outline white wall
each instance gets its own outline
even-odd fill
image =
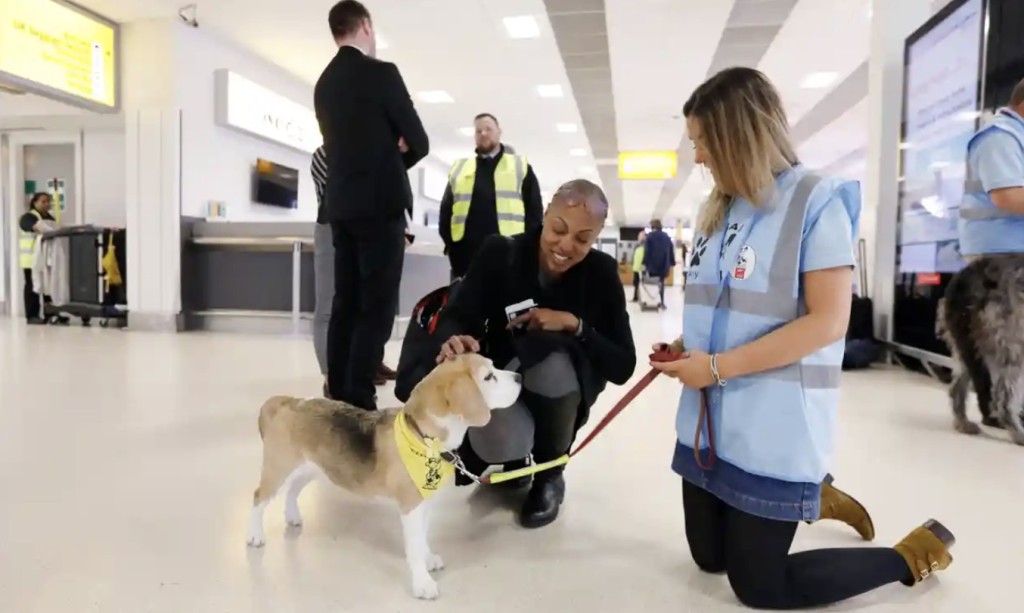
[[[83,130],[82,162],[83,166],[83,222],[108,227],[126,227],[125,154],[125,130],[121,129],[91,129]]]
[[[206,203],[211,200],[225,201],[227,208],[227,217],[232,220],[314,220],[318,206],[309,167],[311,155],[233,131],[215,124],[215,70],[227,69],[308,107],[313,107],[313,86],[231,44],[202,30],[175,24],[175,53],[176,97],[182,112],[182,151],[181,182],[182,214],[206,217]],[[300,170],[298,210],[291,210],[252,203],[252,180],[257,157]]]

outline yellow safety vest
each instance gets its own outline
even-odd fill
[[[496,206],[499,233],[504,236],[511,236],[525,232],[525,207],[522,194],[522,188],[528,166],[526,157],[505,152],[500,159],[494,171]],[[477,168],[476,157],[459,160],[453,166],[448,176],[453,199],[451,226],[451,241],[457,242],[463,239],[471,203]]]
[[[35,242],[38,235],[34,232],[26,232],[21,229],[19,241],[19,260],[21,269],[33,269],[34,259]],[[29,212],[35,216],[40,222],[44,218],[38,211],[33,208]]]
[[[634,252],[633,259],[633,271],[639,273],[643,271],[643,263],[645,252],[645,248],[643,244],[637,246]]]
[[[444,450],[440,439],[420,439],[412,430],[408,424],[404,412],[398,412],[394,424],[395,441],[402,463],[424,500],[432,496],[454,476],[455,466],[443,458]]]

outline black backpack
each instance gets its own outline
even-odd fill
[[[443,340],[434,336],[442,313],[458,284],[457,280],[450,285],[439,288],[429,293],[420,300],[413,309],[403,340],[397,371],[395,394],[400,401],[406,402],[415,386],[434,368]]]

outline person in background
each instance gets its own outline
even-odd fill
[[[23,295],[25,315],[28,323],[32,325],[41,325],[46,323],[43,313],[43,304],[49,303],[49,297],[45,296],[41,297],[35,290],[33,280],[33,271],[36,241],[43,232],[54,229],[56,221],[50,212],[52,205],[51,195],[41,192],[32,196],[29,210],[20,217],[19,224],[20,233],[19,240],[19,262],[24,276]]]
[[[677,443],[672,468],[681,476],[685,529],[692,558],[701,571],[725,574],[739,602],[756,609],[791,610],[823,607],[892,583],[916,584],[951,564],[952,534],[933,519],[913,531],[893,548],[828,549],[789,553],[799,523],[843,515],[868,520],[863,507],[825,483],[833,457],[841,364],[848,321],[856,235],[861,203],[858,183],[820,176],[806,170],[797,159],[779,94],[763,74],[751,68],[731,68],[717,74],[696,89],[682,110],[698,164],[709,166],[716,187],[700,211],[683,313],[683,334],[673,348],[685,351],[678,360],[651,365],[684,384],[677,412]]]
[[[968,143],[966,180],[963,200],[959,213],[960,252],[969,262],[985,256],[1024,252],[1024,79],[1014,89],[1008,106],[999,110],[994,119],[978,131]]]
[[[510,239],[494,235],[487,239],[440,317],[436,337],[446,340],[437,361],[462,353],[479,351],[503,368],[521,372],[524,388],[516,405],[493,412],[488,426],[470,429],[459,453],[469,470],[479,475],[490,465],[502,465],[508,470],[520,467],[530,455],[539,464],[564,456],[607,382],[622,385],[633,375],[637,358],[616,260],[611,256],[591,247],[604,227],[609,202],[599,187],[585,180],[572,180],[559,188],[547,209],[542,226]],[[525,528],[539,528],[556,520],[566,492],[562,468],[536,473],[518,519]],[[507,483],[507,487],[528,486],[530,477]],[[457,475],[457,484],[468,485],[471,480]]]
[[[332,7],[327,19],[338,50],[314,88],[314,105],[323,138],[327,164],[324,211],[331,228],[334,251],[334,295],[327,342],[328,393],[333,398],[367,410],[376,410],[375,381],[382,363],[385,343],[390,339],[397,310],[404,255],[408,241],[406,215],[412,212],[412,196],[407,171],[429,153],[429,140],[399,70],[394,64],[377,60],[374,27],[368,10],[357,0],[343,0]]]
[[[645,243],[645,233],[641,231],[638,235],[637,240],[638,243],[633,253],[633,280],[634,292],[632,302],[638,302],[641,287],[643,272],[643,265],[645,250],[644,241]]]
[[[525,156],[515,154],[501,142],[501,130],[497,119],[489,113],[480,113],[474,120],[476,157],[457,160],[450,169],[448,184],[441,201],[439,217],[439,231],[450,261],[453,280],[465,275],[473,258],[484,242],[491,235],[513,236],[539,227],[542,223],[543,205],[539,183]]]
[[[312,157],[311,169],[318,205],[317,223],[314,229],[314,269],[315,303],[313,325],[313,333],[314,349],[321,373],[324,377],[323,390],[324,397],[331,398],[329,391],[327,378],[328,358],[327,348],[331,309],[334,297],[334,251],[331,228],[324,209],[324,194],[327,178],[326,155],[323,146],[317,148]],[[395,378],[395,372],[382,362],[374,379],[375,385],[381,385]],[[407,245],[412,242],[407,232]]]
[[[664,231],[660,220],[651,220],[651,231],[646,238],[643,265],[649,275],[658,280],[659,298],[659,308],[665,309],[665,282],[676,263],[675,258],[674,246],[672,240]]]

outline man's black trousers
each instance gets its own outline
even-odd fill
[[[384,346],[391,335],[397,310],[405,247],[405,220],[399,215],[393,218],[365,220],[331,221],[335,254],[335,290],[328,332],[328,386],[332,398],[369,410],[376,409],[374,377],[383,360]]]

